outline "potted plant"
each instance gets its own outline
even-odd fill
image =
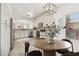
[[[53,43],[54,41],[54,37],[58,37],[58,34],[60,34],[59,31],[60,31],[60,27],[55,24],[55,22],[51,22],[53,23],[50,25],[46,24],[46,31],[45,31],[47,36],[50,37],[49,42],[49,43]]]

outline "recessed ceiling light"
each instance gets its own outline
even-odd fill
[[[26,17],[33,17],[33,13],[29,11],[27,12],[26,13]]]
[[[25,14],[28,16],[30,16],[30,13],[28,12]]]

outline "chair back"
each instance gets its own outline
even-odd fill
[[[68,53],[61,55],[64,56],[79,56],[79,52],[76,52],[72,53]]]
[[[25,42],[25,57],[26,55],[26,51],[28,54],[30,44],[27,42]]]
[[[30,52],[26,55],[29,56],[42,56],[42,53],[39,51],[35,50]]]
[[[37,31],[36,33],[36,37],[39,38],[40,36],[40,31]]]
[[[73,44],[70,40],[66,39],[62,39],[63,41],[67,41],[67,42],[71,43],[72,48],[72,52],[74,52],[73,48]]]

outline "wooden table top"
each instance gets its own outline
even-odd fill
[[[38,39],[32,38],[34,39],[30,38],[32,39],[29,41],[30,44],[38,48],[45,50],[53,50],[66,49],[72,46],[71,45],[69,42],[68,42],[60,40],[55,40],[55,43],[54,44],[50,44],[44,39]]]

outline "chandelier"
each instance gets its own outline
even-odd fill
[[[47,4],[43,6],[44,11],[49,15],[52,15],[56,13],[57,9],[56,5],[52,3],[47,3]]]

